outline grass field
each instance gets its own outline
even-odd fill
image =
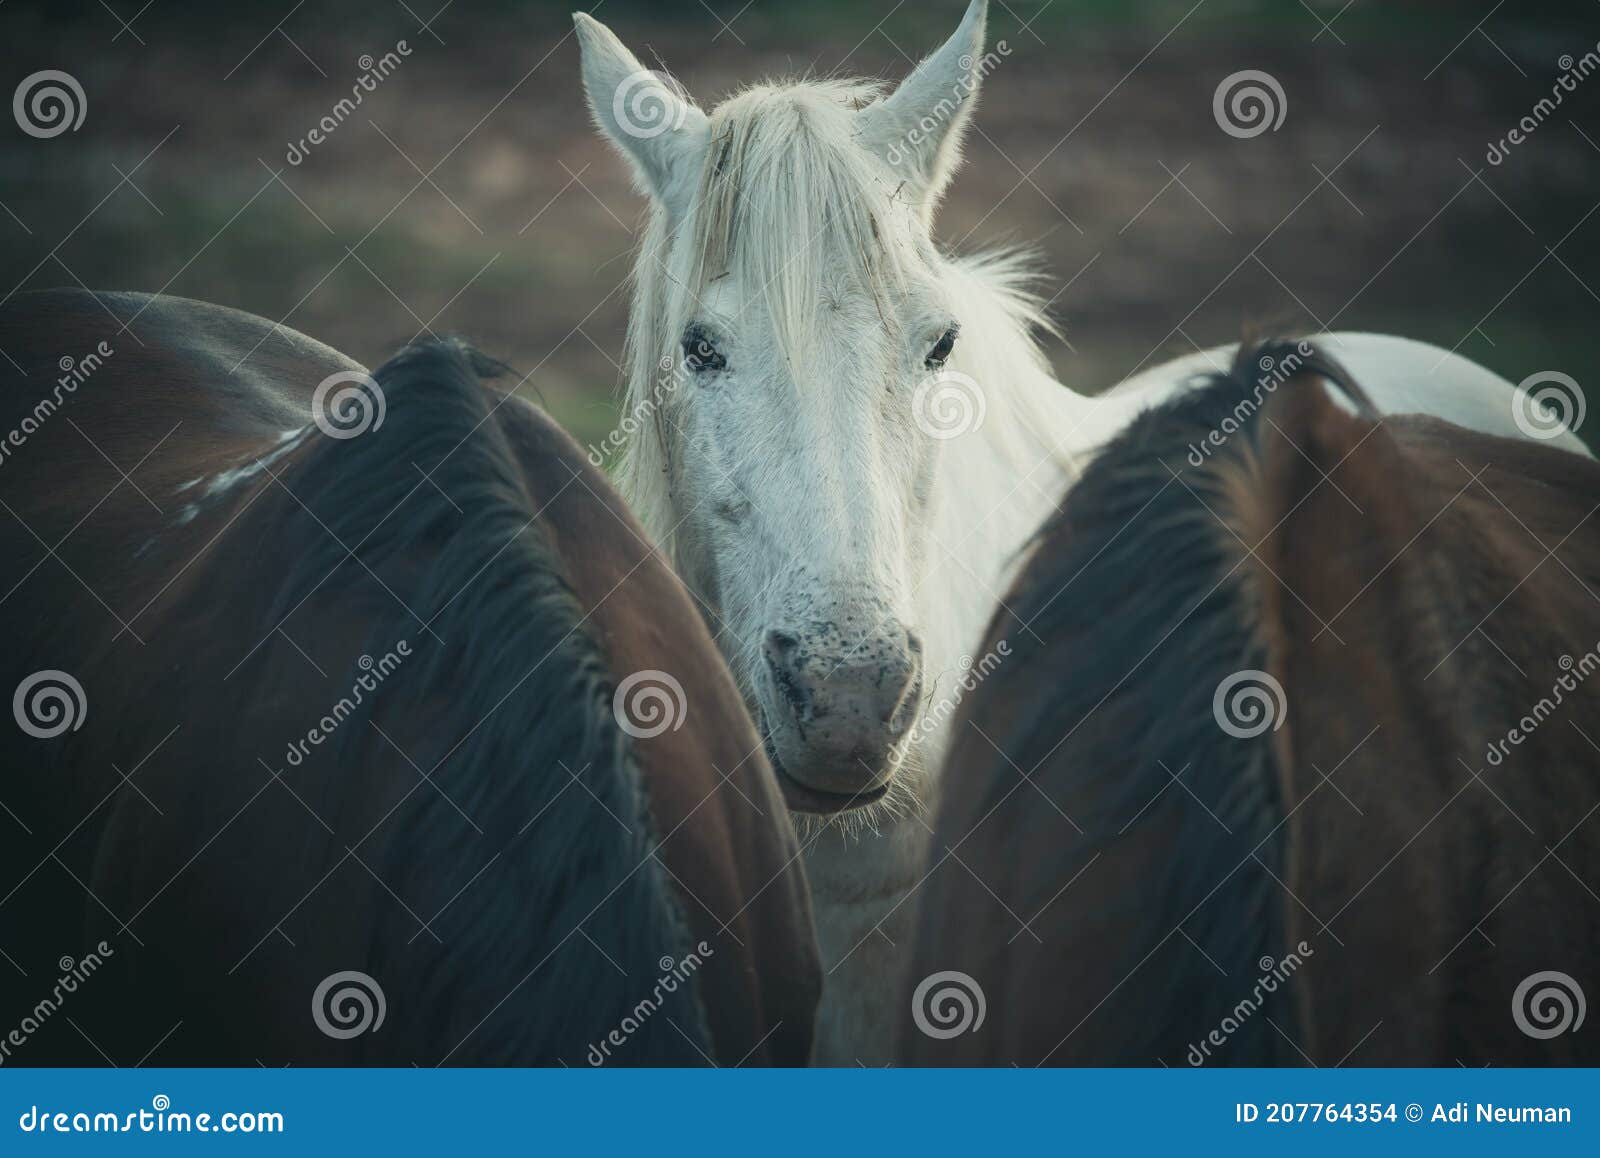
[[[994,31],[1013,51],[988,80],[967,163],[940,216],[940,236],[957,249],[1020,243],[1037,247],[1066,341],[1050,351],[1063,380],[1100,390],[1147,360],[1233,339],[1246,324],[1386,330],[1458,347],[1515,380],[1549,368],[1591,379],[1600,353],[1600,77],[1583,83],[1500,166],[1484,153],[1551,91],[1563,53],[1580,57],[1600,40],[1600,4],[1374,3],[1111,2],[995,3]],[[461,332],[530,375],[528,387],[585,441],[613,424],[631,252],[644,205],[587,122],[565,5],[457,0],[421,29],[437,4],[361,3],[333,6],[155,4],[127,30],[95,0],[42,5],[11,1],[0,13],[11,56],[7,84],[39,68],[64,68],[84,85],[89,109],[81,131],[46,141],[8,131],[0,141],[0,290],[69,284],[162,291],[232,304],[289,324],[371,363],[419,331]],[[789,73],[900,75],[955,25],[961,2],[664,3],[612,0],[597,9],[645,59],[671,68],[704,103],[755,79]],[[1222,133],[1211,112],[1221,78],[1245,68],[1271,72],[1287,93],[1283,128],[1249,140]],[[297,166],[285,154],[355,83],[362,54],[382,55],[404,38],[412,52],[351,117]]]

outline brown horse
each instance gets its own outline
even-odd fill
[[[1586,1002],[1600,993],[1600,764],[1600,465],[1578,454],[1481,435],[1421,416],[1378,420],[1349,376],[1308,344],[1244,347],[1233,370],[1138,420],[1094,462],[1039,536],[988,642],[1004,656],[962,706],[920,919],[901,1054],[919,1064],[1526,1065],[1600,1063],[1600,1034],[1583,1024]]]
[[[409,348],[370,377],[340,353],[249,314],[173,298],[55,292],[20,295],[0,311],[0,345],[26,374],[4,384],[0,606],[8,638],[0,679],[15,708],[1,741],[0,1026],[19,1026],[3,1062],[209,1064],[806,1063],[820,978],[796,839],[740,696],[690,600],[603,477],[552,420],[528,403],[479,384],[486,363],[452,342]]]

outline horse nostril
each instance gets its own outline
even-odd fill
[[[843,753],[845,743],[867,743],[874,750],[886,740],[891,744],[904,735],[919,713],[923,671],[922,643],[914,634],[903,629],[863,643],[856,651],[843,656],[817,654],[803,637],[783,629],[768,629],[762,637],[762,649],[775,696],[788,707],[801,731],[820,728],[813,738],[818,744],[837,746]]]
[[[900,677],[892,688],[892,697],[886,701],[887,708],[882,717],[892,739],[896,741],[903,736],[916,716],[922,689],[922,644],[917,635],[908,630],[906,634],[907,648]]]
[[[812,694],[799,677],[799,639],[786,632],[774,629],[768,632],[764,641],[763,649],[768,666],[778,691],[798,717],[805,718],[812,704]]]

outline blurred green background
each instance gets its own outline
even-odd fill
[[[1600,2],[1374,0],[993,0],[990,42],[1004,37],[1012,53],[989,77],[965,164],[939,216],[939,234],[959,250],[1022,241],[1040,250],[1066,341],[1050,348],[1061,379],[1083,390],[1104,389],[1146,361],[1233,339],[1246,324],[1385,330],[1457,347],[1515,380],[1545,369],[1592,381],[1600,347],[1600,72],[1588,78],[1499,166],[1484,154],[1553,90],[1564,57],[1600,51]],[[499,0],[362,0],[350,3],[14,0],[0,7],[7,91],[39,68],[71,72],[88,96],[83,128],[46,141],[0,126],[0,291],[57,285],[161,291],[234,305],[295,327],[373,365],[423,328],[462,333],[531,376],[527,387],[585,442],[613,425],[631,256],[644,205],[587,122],[567,4]],[[954,28],[964,0],[609,1],[592,6],[649,65],[670,68],[705,105],[750,81],[789,74],[899,76]],[[1220,131],[1211,96],[1226,75],[1264,69],[1283,85],[1288,109],[1280,130],[1244,140]],[[358,80],[362,55],[382,56],[403,39],[411,54],[303,164],[284,155]]]

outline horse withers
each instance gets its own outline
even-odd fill
[[[1583,1016],[1600,982],[1600,680],[1600,466],[1589,457],[1416,416],[1378,418],[1356,381],[1308,343],[1242,347],[1232,368],[1140,418],[1093,463],[1040,534],[987,644],[1009,653],[968,698],[957,721],[901,1027],[901,1057],[918,1064],[1357,1065],[1596,1064],[1600,1042]]]
[[[195,302],[136,294],[20,294],[0,311],[0,344],[27,374],[5,382],[3,424],[12,431],[0,475],[6,651],[0,676],[16,715],[3,731],[0,1024],[24,1027],[7,1064],[785,1063],[807,1061],[820,976],[794,834],[734,684],[681,587],[603,477],[552,420],[523,400],[479,384],[483,360],[450,341],[409,348],[372,376],[334,350],[254,316]]]

